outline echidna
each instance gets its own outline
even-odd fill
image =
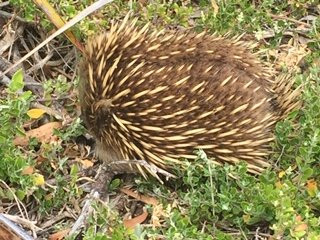
[[[218,163],[226,162],[236,163],[242,160],[246,161],[251,172],[258,173],[270,165],[266,158],[270,152],[269,144],[273,139],[274,124],[296,106],[297,91],[291,91],[292,81],[287,78],[274,78],[272,71],[259,61],[258,57],[251,53],[252,44],[239,39],[213,35],[203,32],[197,34],[189,31],[172,33],[165,30],[159,31],[150,31],[148,24],[141,28],[136,27],[136,20],[129,21],[127,16],[121,24],[113,24],[110,30],[90,40],[86,47],[86,54],[80,66],[80,101],[84,122],[97,141],[97,156],[104,161],[111,162],[127,160],[144,160],[152,166],[156,166],[161,169],[167,169],[170,164],[180,164],[182,159],[194,159],[193,149],[202,149]],[[137,165],[138,170],[145,175],[145,167]],[[128,164],[124,171],[131,171],[132,164]]]

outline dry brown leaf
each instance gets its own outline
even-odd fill
[[[131,190],[127,188],[121,188],[120,191],[134,198],[147,204],[153,205],[154,206],[158,205],[158,201],[157,199],[153,197],[147,196],[137,193],[136,193]]]
[[[140,224],[145,221],[148,216],[147,210],[146,212],[145,210],[142,214],[131,219],[124,219],[123,222],[125,227],[127,228],[131,228],[131,229],[135,227],[136,225]]]
[[[310,53],[310,50],[306,44],[301,44],[298,39],[294,38],[290,38],[287,44],[284,44],[280,46],[281,47],[276,50],[269,50],[268,53],[269,55],[274,57],[275,59],[275,63],[276,67],[281,69],[283,67],[281,66],[286,66],[290,69],[294,69],[298,66],[299,66],[302,61],[305,57],[307,55]]]
[[[300,223],[302,224],[297,225],[294,230],[296,232],[304,231],[308,229],[308,225],[304,223]]]
[[[36,163],[39,164],[40,164],[47,160],[47,158],[46,158],[40,154],[38,154],[36,158]]]
[[[4,223],[1,221],[0,222],[0,240],[21,240],[21,237],[16,234],[16,232],[12,231],[13,230],[9,228],[11,227],[6,224],[2,224]]]
[[[26,132],[26,136],[20,137],[18,137],[12,142],[16,145],[23,146],[27,146],[29,142],[29,139],[33,137],[37,139],[38,141],[44,143],[42,142],[47,143],[54,140],[57,140],[57,137],[53,135],[53,130],[61,128],[62,124],[59,122],[51,122],[41,126],[38,128],[30,130]]]
[[[317,195],[318,191],[317,182],[313,179],[311,179],[307,181],[307,191],[309,195],[313,197]]]
[[[302,220],[302,219],[301,215],[297,215],[295,218],[295,219],[297,222],[301,222]]]
[[[50,235],[49,238],[49,240],[60,240],[64,239],[65,236],[69,233],[70,229],[63,229],[65,230],[61,230],[55,233]]]
[[[138,0],[139,4],[142,6],[146,6],[148,2],[147,0]]]
[[[49,201],[53,199],[54,195],[53,197],[53,193],[52,193],[45,195],[45,198],[44,196],[45,200]]]
[[[95,164],[93,162],[87,159],[83,160],[79,160],[79,161],[82,165],[84,169],[86,169],[91,167]]]
[[[292,46],[287,49],[287,51],[281,52],[278,57],[278,63],[281,65],[285,65],[289,67],[294,67],[298,65],[305,56],[309,54],[310,51],[305,47],[303,46]]]
[[[22,175],[30,175],[34,172],[34,168],[32,166],[29,166],[25,167],[22,171]]]

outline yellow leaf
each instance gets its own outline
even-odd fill
[[[275,183],[275,185],[277,189],[281,189],[282,187],[282,183],[279,181]]]
[[[39,186],[44,185],[45,181],[43,175],[39,174],[38,174],[34,177],[34,181],[35,185]]]
[[[32,119],[37,119],[41,117],[46,111],[42,109],[30,109],[27,113],[28,116]]]
[[[307,191],[309,195],[313,197],[316,196],[317,192],[318,192],[317,183],[314,179],[310,179],[312,180],[308,180],[307,183]]]
[[[282,172],[279,172],[278,176],[280,177],[278,178],[282,178],[285,174],[285,171],[280,171]]]
[[[242,216],[243,219],[245,223],[249,223],[249,222],[251,218],[251,216],[246,214]]]

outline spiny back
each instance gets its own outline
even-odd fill
[[[277,96],[274,92],[275,84],[271,79],[271,71],[262,64],[250,51],[251,45],[235,38],[230,39],[205,33],[196,34],[191,32],[174,32],[159,31],[150,32],[147,24],[142,28],[135,27],[136,20],[130,22],[127,17],[120,25],[114,23],[108,33],[104,33],[89,41],[86,50],[86,55],[81,64],[80,99],[84,120],[90,132],[96,137],[98,144],[98,156],[108,162],[122,160],[143,159],[164,169],[169,163],[181,163],[180,158],[193,159],[192,150],[199,148],[204,149],[209,156],[213,157],[219,162],[228,162],[235,163],[241,160],[247,161],[252,172],[259,172],[269,165],[265,158],[269,153],[269,144],[273,137],[272,130],[282,111]],[[138,167],[144,175],[143,169]]]

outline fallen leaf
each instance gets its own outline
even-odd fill
[[[251,216],[247,214],[243,215],[242,217],[244,221],[244,222],[248,224],[251,219]]]
[[[282,183],[279,181],[275,183],[275,185],[277,189],[281,189],[282,187]]]
[[[302,220],[302,219],[301,215],[297,215],[295,218],[295,219],[297,222],[301,222]]]
[[[11,221],[7,218],[5,216],[1,215],[0,220],[0,240],[22,240],[21,235],[22,234],[24,233],[22,229],[16,225]],[[17,231],[18,230],[20,231]]]
[[[37,119],[43,116],[44,113],[46,113],[46,111],[42,109],[30,109],[27,113],[28,116],[32,119]]]
[[[95,164],[93,162],[87,159],[83,160],[80,160],[81,163],[84,169],[86,169],[91,167]]]
[[[312,197],[316,196],[317,192],[318,192],[317,183],[314,179],[311,179],[307,181],[307,190],[308,194]]]
[[[36,163],[39,164],[40,164],[47,160],[47,158],[46,158],[40,154],[39,153],[36,159]]]
[[[34,168],[32,166],[29,166],[25,167],[22,171],[22,175],[30,175],[34,172]]]
[[[295,232],[299,232],[304,231],[308,229],[308,225],[304,223],[297,225],[294,230]]]
[[[146,212],[145,210],[142,214],[131,219],[124,219],[123,222],[125,227],[127,228],[131,228],[131,229],[145,221],[148,216],[147,210]]]
[[[161,204],[157,204],[159,205],[153,206],[152,210],[151,223],[153,227],[160,227],[162,222],[161,219],[168,218],[169,216],[167,212],[163,209],[163,205]]]
[[[299,65],[303,58],[310,53],[310,49],[309,51],[306,46],[287,46],[285,50],[280,52],[277,57],[277,64],[281,66],[283,65],[288,67],[292,68]]]
[[[46,124],[45,124],[37,128],[27,131],[25,136],[15,138],[13,142],[16,145],[23,146],[27,146],[29,142],[29,139],[33,137],[37,139],[39,142],[43,143],[47,143],[49,142],[57,139],[57,137],[53,135],[53,130],[61,128],[62,124],[59,122],[51,122]]]
[[[279,177],[280,178],[281,178],[286,174],[285,171],[281,171],[281,173],[280,171],[278,175]]]
[[[53,199],[54,195],[53,197],[53,193],[51,193],[46,195],[45,194],[45,198],[44,196],[45,200],[47,200],[48,201]]]
[[[134,198],[147,204],[154,205],[158,205],[158,203],[157,199],[153,198],[154,197],[147,196],[137,193],[136,193],[131,190],[127,188],[121,188],[120,191]]]
[[[64,239],[65,236],[69,233],[70,229],[63,229],[65,230],[61,230],[55,233],[50,235],[49,238],[49,240],[60,240]]]

